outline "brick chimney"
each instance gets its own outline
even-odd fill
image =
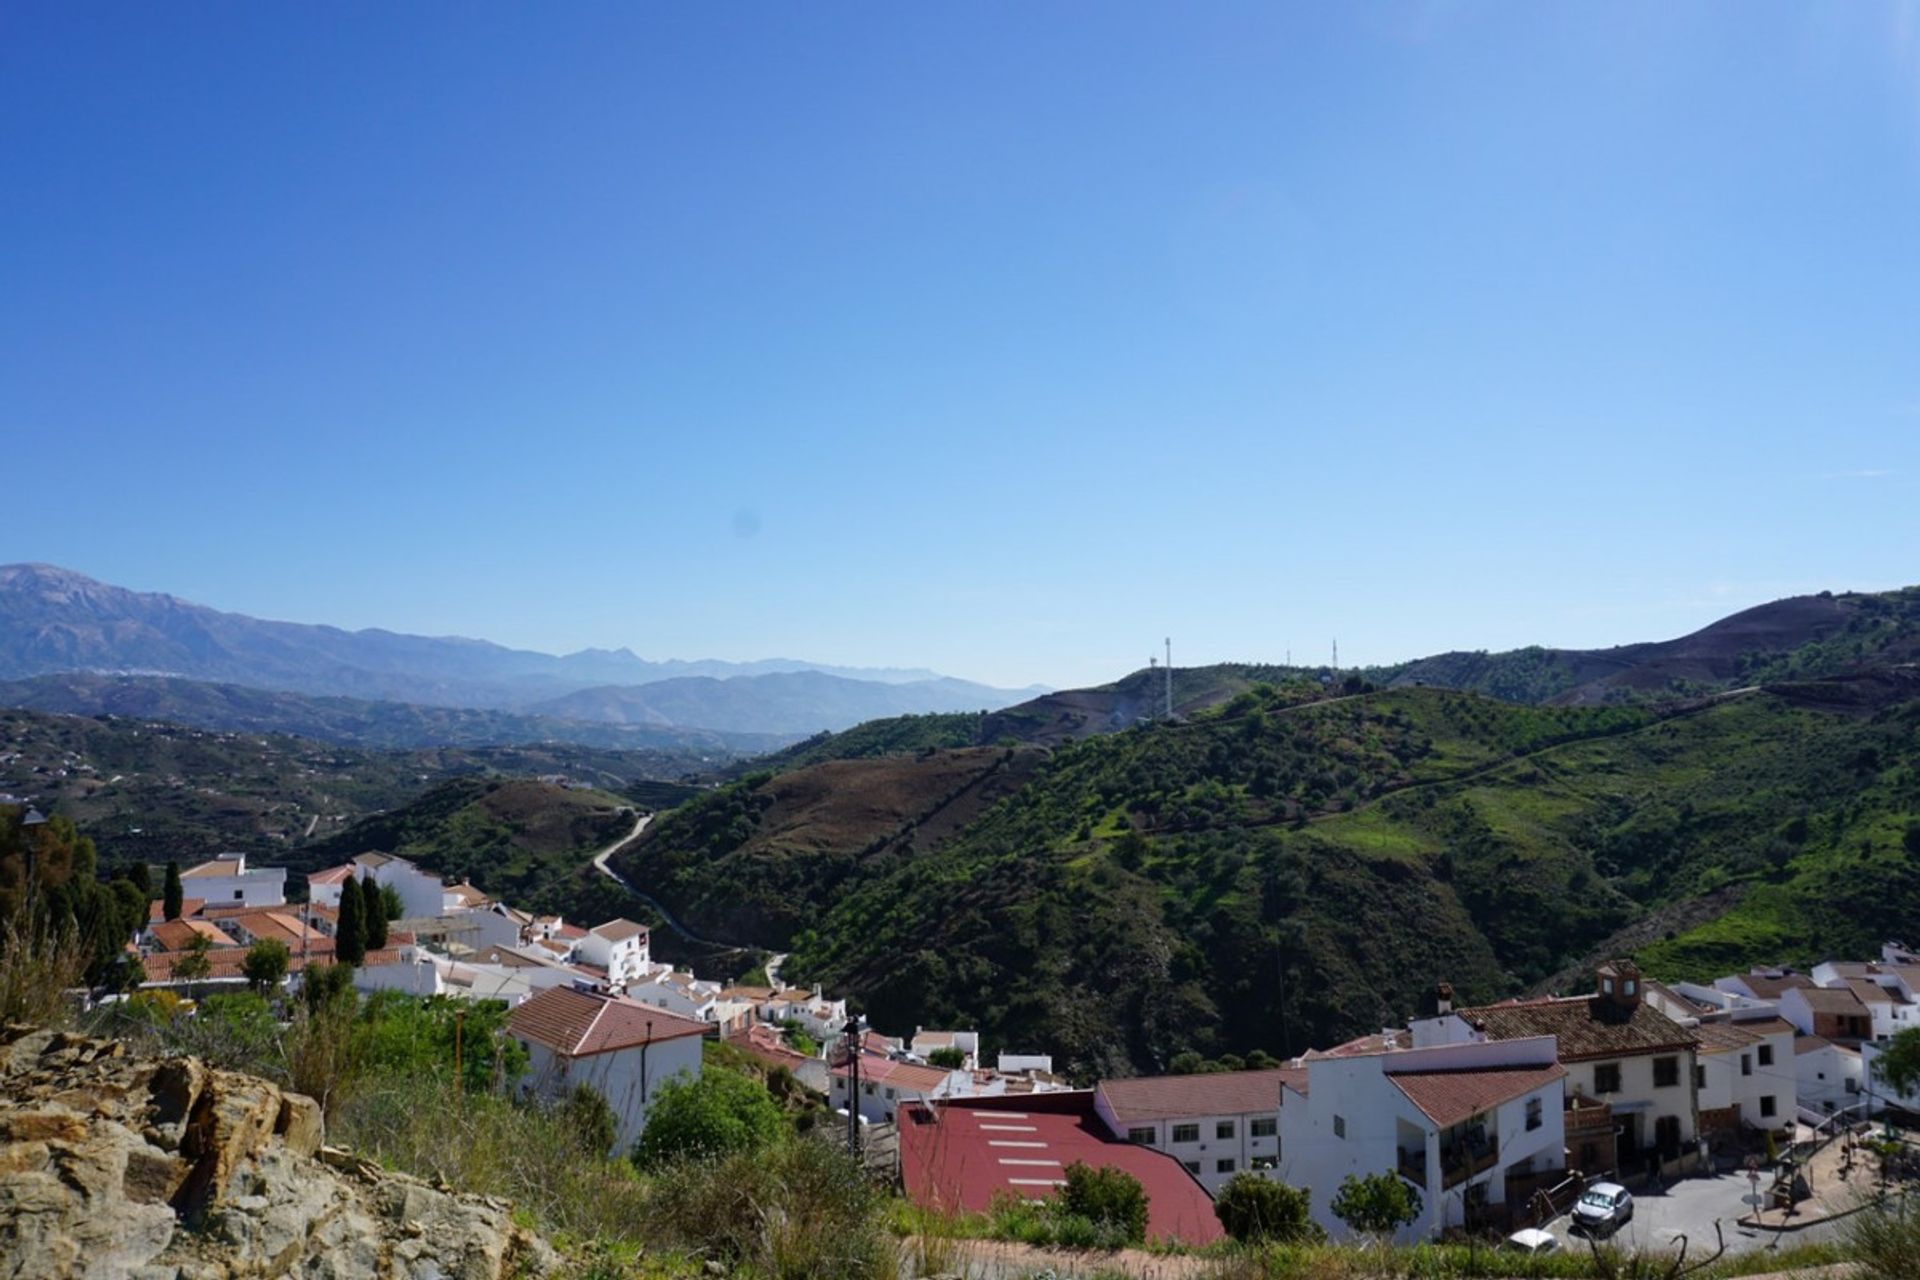
[[[1641,976],[1636,966],[1628,959],[1615,959],[1597,967],[1597,998],[1601,1004],[1610,1008],[1624,1018],[1630,1018],[1642,1001]]]
[[[1435,991],[1435,1009],[1436,1015],[1445,1015],[1452,1012],[1454,997],[1454,991],[1450,983],[1442,981],[1437,984]]]

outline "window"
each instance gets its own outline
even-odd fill
[[[1706,1069],[1704,1065],[1696,1065],[1694,1075],[1694,1081],[1696,1088],[1706,1088]]]
[[[1235,1123],[1230,1120],[1216,1122],[1216,1139],[1232,1139],[1235,1135]]]
[[[1765,1095],[1760,1098],[1760,1112],[1763,1117],[1773,1117],[1776,1113],[1776,1099],[1774,1095]]]
[[[1537,1097],[1529,1100],[1526,1105],[1525,1118],[1525,1129],[1529,1131],[1535,1130],[1541,1127],[1543,1123],[1543,1100]]]
[[[1601,1095],[1621,1092],[1621,1069],[1617,1063],[1604,1063],[1595,1065],[1594,1074],[1594,1092]]]
[[[862,1086],[862,1091],[864,1095],[871,1096],[875,1094],[875,1085],[871,1082],[865,1082]]]
[[[1672,1087],[1677,1085],[1680,1077],[1678,1056],[1656,1057],[1653,1062],[1653,1080],[1655,1087]]]
[[[1216,1161],[1216,1173],[1221,1174],[1231,1174],[1235,1172],[1235,1160],[1230,1158],[1220,1159]]]
[[[894,1087],[887,1087],[885,1090],[885,1095],[887,1099],[892,1100],[896,1099],[897,1095]]]
[[[1272,1117],[1261,1117],[1251,1121],[1251,1136],[1255,1138],[1272,1137],[1277,1134],[1277,1119]]]
[[[1190,1143],[1199,1141],[1199,1127],[1197,1123],[1175,1124],[1172,1129],[1172,1142],[1177,1143]]]
[[[1333,1130],[1336,1138],[1344,1139],[1346,1136],[1346,1127],[1344,1117],[1336,1114],[1333,1118]]]
[[[1740,1057],[1740,1074],[1743,1076],[1751,1076],[1752,1072],[1753,1063],[1750,1055],[1742,1054]]]
[[[1154,1145],[1156,1138],[1156,1130],[1152,1127],[1133,1127],[1128,1130],[1128,1141],[1137,1145]]]
[[[1198,1176],[1201,1171],[1200,1165],[1198,1161],[1186,1161],[1182,1164],[1188,1172],[1193,1175]]]
[[[1860,1084],[1858,1080],[1849,1077],[1845,1082],[1845,1091],[1850,1094],[1854,1094],[1860,1092]]]
[[[1635,995],[1636,981],[1630,978],[1625,981],[1624,988],[1624,993],[1629,996]]]
[[[1773,1065],[1774,1058],[1772,1045],[1762,1044],[1757,1049],[1759,1064],[1764,1067]]]
[[[1603,994],[1612,995],[1614,990],[1613,981],[1611,977],[1603,978],[1602,985]]]

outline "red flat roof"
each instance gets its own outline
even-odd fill
[[[1207,1193],[1176,1159],[1166,1153],[1113,1138],[1095,1114],[1091,1091],[1026,1095],[1008,1099],[965,1099],[939,1104],[935,1110],[915,1105],[899,1111],[900,1160],[906,1192],[915,1203],[939,1210],[985,1212],[997,1194],[1013,1194],[1037,1199],[1053,1195],[1064,1178],[1064,1167],[1075,1162],[1122,1169],[1139,1180],[1148,1197],[1148,1237],[1204,1246],[1225,1236]]]

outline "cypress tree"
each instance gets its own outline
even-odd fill
[[[165,920],[178,920],[182,914],[184,899],[179,863],[170,860],[166,866],[163,895],[163,916]]]
[[[342,886],[336,932],[336,959],[339,964],[358,966],[363,963],[366,949],[366,929],[363,898],[359,882],[349,875]]]
[[[381,889],[370,871],[362,881],[362,901],[365,943],[365,950],[378,951],[387,945],[389,920],[386,911],[386,904]]]
[[[132,863],[125,871],[126,878],[140,891],[143,898],[151,901],[151,891],[150,868],[143,860]]]

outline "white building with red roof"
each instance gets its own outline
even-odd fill
[[[650,935],[647,927],[620,917],[594,927],[573,943],[575,954],[580,961],[606,972],[608,983],[617,987],[643,979],[651,972]]]
[[[858,1064],[858,1094],[852,1093],[854,1068],[847,1054],[839,1054],[831,1068],[832,1085],[829,1095],[830,1106],[843,1113],[856,1106],[861,1116],[871,1123],[893,1122],[899,1108],[909,1103],[945,1100],[970,1094],[974,1089],[971,1073],[963,1069],[944,1069],[861,1052]]]
[[[1552,1036],[1316,1057],[1282,1082],[1280,1173],[1285,1182],[1310,1189],[1312,1215],[1336,1240],[1350,1234],[1330,1208],[1344,1178],[1392,1171],[1420,1192],[1421,1214],[1396,1237],[1403,1242],[1422,1241],[1505,1204],[1509,1185],[1525,1187],[1564,1165],[1565,1141],[1562,1099],[1566,1074]]]
[[[1304,1071],[1295,1067],[1228,1072],[1154,1076],[1100,1081],[1095,1091],[1095,1111],[1115,1137],[1171,1154],[1212,1194],[1237,1173],[1253,1172],[1277,1179],[1280,1151],[1279,1130],[1282,1086],[1286,1079],[1304,1080]]]
[[[548,1098],[561,1098],[583,1083],[604,1097],[620,1120],[616,1151],[628,1151],[644,1129],[650,1108],[662,1085],[677,1076],[695,1078],[701,1073],[702,1045],[709,1025],[613,995],[558,986],[535,994],[510,1012],[506,1030],[527,1049],[531,1065],[522,1088]]]
[[[237,905],[252,907],[280,906],[285,903],[285,881],[287,873],[284,868],[248,868],[246,854],[242,852],[227,852],[180,872],[183,892],[212,906]]]

